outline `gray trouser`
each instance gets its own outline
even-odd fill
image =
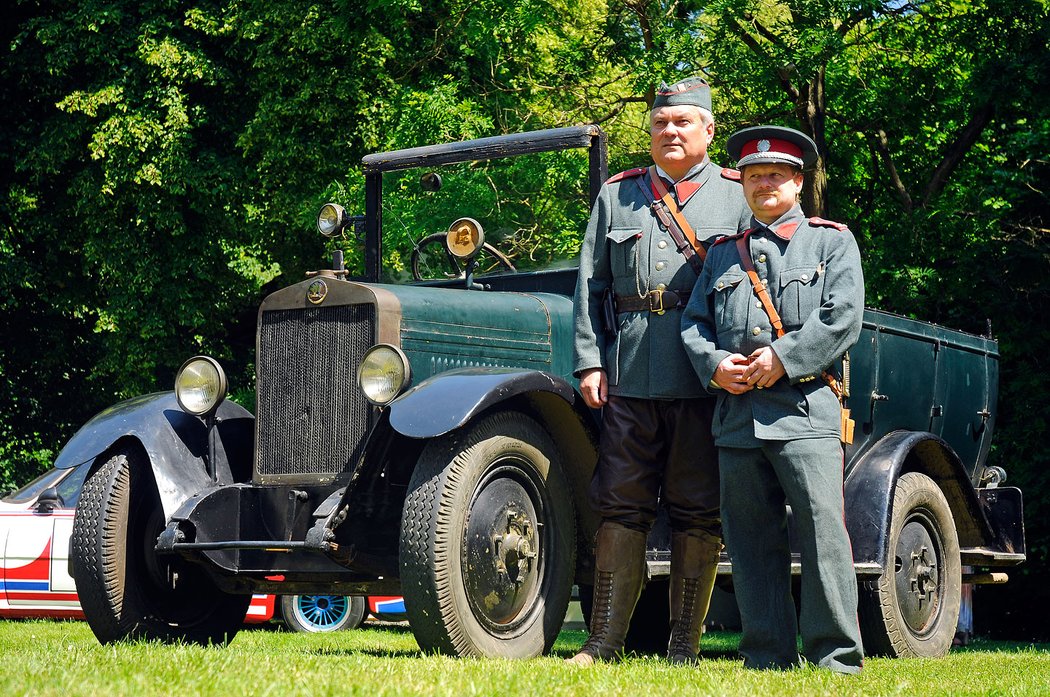
[[[798,663],[797,636],[800,627],[802,636],[802,652],[808,661],[838,672],[859,672],[863,658],[857,615],[857,586],[850,543],[844,522],[842,450],[837,439],[820,438],[789,441],[765,441],[757,448],[719,448],[723,533],[733,565],[733,583],[744,629],[739,650],[750,668],[785,668]],[[790,504],[802,562],[800,623],[797,619],[791,592],[790,553],[785,503]]]

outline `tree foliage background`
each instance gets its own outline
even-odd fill
[[[312,223],[318,204],[332,196],[360,209],[358,161],[366,152],[584,122],[599,122],[609,134],[613,169],[647,162],[644,113],[657,83],[702,72],[714,85],[718,126],[713,159],[723,162],[723,138],[739,126],[770,122],[804,129],[821,145],[821,161],[807,179],[807,212],[848,222],[863,246],[869,305],[983,334],[990,323],[1002,353],[998,424],[992,457],[1025,492],[1029,561],[1004,589],[977,590],[977,629],[1046,637],[1050,588],[1039,579],[1050,570],[1050,431],[1043,397],[1050,389],[1042,357],[1050,339],[1041,311],[1050,306],[1047,188],[1050,184],[1050,24],[1046,0],[571,0],[190,0],[16,0],[2,28],[0,83],[0,488],[18,485],[45,468],[77,427],[102,407],[133,394],[167,388],[184,357],[206,351],[228,364],[234,384],[250,390],[255,308],[267,290],[299,279],[324,256]]]

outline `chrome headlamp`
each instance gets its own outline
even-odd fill
[[[186,361],[178,371],[175,381],[175,392],[179,406],[189,414],[202,417],[212,414],[226,397],[228,388],[227,378],[219,363],[213,358],[206,356],[196,356]]]
[[[317,222],[317,228],[320,233],[326,237],[332,238],[340,235],[348,223],[349,219],[343,207],[334,203],[327,203],[321,209],[318,215]]]
[[[368,350],[362,360],[358,370],[358,383],[367,400],[374,405],[383,406],[394,400],[409,384],[411,377],[410,365],[407,358],[401,349],[389,344],[377,344]]]

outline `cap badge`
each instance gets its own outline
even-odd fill
[[[768,139],[760,139],[757,145],[757,150],[760,152],[766,152],[770,150],[771,145]]]

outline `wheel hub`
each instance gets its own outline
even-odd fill
[[[506,531],[502,534],[497,533],[493,540],[497,572],[504,574],[516,585],[523,583],[537,556],[533,534],[533,525],[520,511],[508,510]]]
[[[940,608],[940,600],[942,593],[939,566],[938,545],[927,526],[919,519],[912,519],[904,525],[898,538],[895,581],[898,601],[903,619],[916,635],[921,635],[935,625]]]
[[[541,522],[542,500],[533,482],[516,467],[495,468],[480,485],[471,504],[464,540],[464,585],[468,601],[476,618],[491,629],[503,632],[509,631],[528,616],[539,599],[542,583],[542,558],[541,554],[543,527]]]

